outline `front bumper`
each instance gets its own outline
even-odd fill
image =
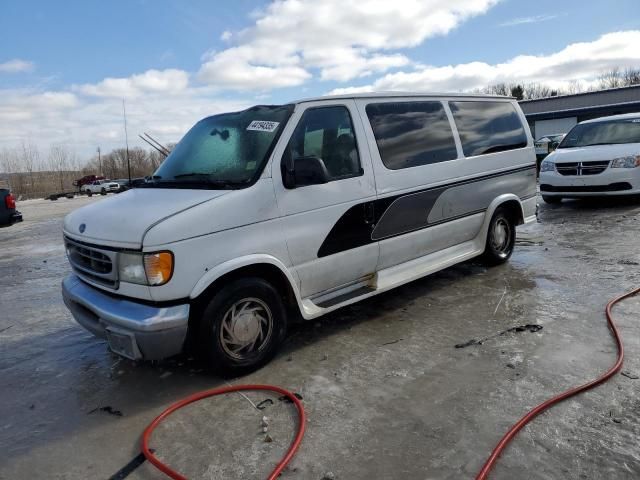
[[[640,194],[640,169],[616,169],[608,168],[603,172],[596,175],[562,175],[555,171],[541,173],[539,179],[541,194],[547,196],[576,197],[622,195],[635,195]]]
[[[9,226],[23,221],[23,219],[22,215],[19,211],[15,211],[15,212],[8,215],[8,218],[6,218],[6,223],[2,223],[2,221],[0,221],[0,225],[5,226]]]
[[[112,351],[133,360],[155,360],[169,357],[181,353],[186,338],[190,306],[186,304],[163,307],[152,306],[131,300],[114,297],[86,284],[73,274],[69,274],[62,282],[62,293],[64,302],[78,323],[100,338],[106,338]]]

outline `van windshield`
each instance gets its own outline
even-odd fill
[[[155,172],[147,186],[152,187],[183,188],[210,188],[215,189],[240,188],[250,185],[260,174],[276,142],[293,110],[293,104],[283,106],[255,106],[243,111],[217,115],[205,118],[192,127]]]
[[[575,126],[567,135],[559,145],[558,148],[569,148],[582,147],[596,145],[622,144],[631,143],[640,143],[640,118],[636,119],[616,120],[580,124]]]

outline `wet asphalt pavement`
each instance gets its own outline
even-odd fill
[[[566,201],[560,206],[541,205],[538,224],[520,228],[517,249],[509,264],[489,269],[470,261],[312,322],[294,326],[281,353],[266,368],[231,383],[273,383],[302,394],[308,417],[307,432],[300,451],[281,478],[305,479],[377,479],[472,479],[504,431],[528,409],[553,394],[592,378],[613,363],[616,351],[602,312],[608,299],[640,284],[640,200],[625,201]],[[108,478],[138,454],[141,430],[168,404],[198,390],[224,385],[225,381],[208,374],[191,358],[179,358],[159,363],[133,363],[108,352],[105,342],[94,338],[72,320],[60,297],[60,283],[68,269],[61,238],[62,217],[76,207],[101,198],[52,201],[29,201],[18,205],[26,221],[0,231],[0,479],[67,479]],[[632,298],[613,311],[627,349],[623,372],[604,385],[552,409],[525,428],[499,461],[491,479],[638,479],[640,470],[640,298]],[[160,427],[152,442],[159,456],[191,478],[265,478],[291,441],[296,414],[291,406],[275,398],[260,412],[238,394],[190,405]],[[165,478],[146,462],[127,478],[136,479]],[[261,427],[262,415],[269,416],[269,443]],[[246,394],[254,404],[271,396],[262,393]]]

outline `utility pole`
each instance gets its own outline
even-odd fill
[[[127,126],[126,115],[125,100],[123,97],[123,108],[124,128],[125,132],[126,152],[126,156],[128,172],[128,176],[129,184],[131,184],[131,172],[129,154],[128,141]]]
[[[99,176],[102,176],[102,171],[101,154],[101,149],[98,145],[97,150],[98,157],[99,163],[99,173],[98,171]]]

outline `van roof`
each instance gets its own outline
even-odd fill
[[[593,119],[580,122],[580,124],[593,123],[615,120],[636,119],[640,119],[640,112],[633,113],[621,114],[611,116],[601,117]]]
[[[402,97],[449,98],[469,98],[503,100],[507,101],[514,100],[514,97],[473,93],[428,93],[406,92],[392,91],[394,92],[370,92],[334,95],[327,95],[302,99],[292,102],[296,104],[326,100],[351,99],[358,99]]]

